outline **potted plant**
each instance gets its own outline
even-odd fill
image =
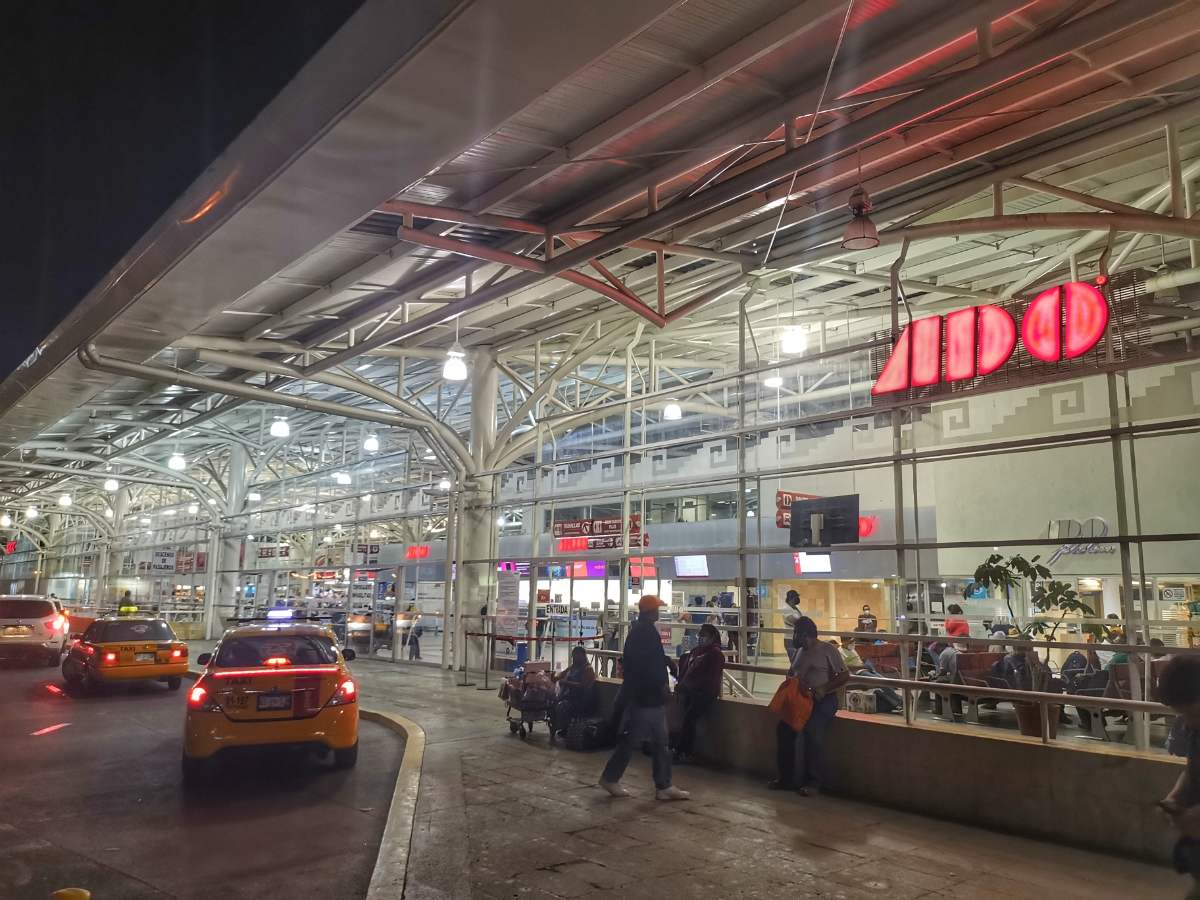
[[[1037,618],[1024,629],[1022,636],[1028,639],[1039,637],[1051,642],[1068,614],[1079,613],[1090,617],[1094,614],[1089,605],[1080,600],[1077,593],[1068,583],[1052,579],[1050,570],[1039,562],[1039,555],[1027,560],[1019,554],[1006,559],[1001,554],[993,553],[975,570],[975,585],[1002,590],[1010,613],[1016,621],[1012,606],[1012,589],[1023,582],[1027,583],[1031,608],[1042,616],[1058,616],[1053,619]],[[1010,686],[1015,689],[1057,693],[1049,663],[1049,647],[1043,660],[1032,647],[1029,651],[1016,650],[1016,655],[1025,657],[1025,665],[1008,667]],[[1035,736],[1042,735],[1038,704],[1015,702],[1020,733]],[[1062,706],[1056,705],[1048,709],[1050,738],[1055,736]],[[971,585],[964,592],[964,598],[969,593]]]

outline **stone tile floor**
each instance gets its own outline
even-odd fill
[[[675,782],[694,793],[691,802],[661,803],[654,800],[647,759],[636,757],[624,781],[633,797],[613,800],[595,786],[607,752],[575,753],[549,744],[543,727],[525,743],[509,734],[495,688],[461,687],[450,674],[434,668],[362,661],[354,663],[365,706],[402,713],[423,726],[427,739],[406,895],[411,900],[442,898],[572,898],[619,895],[623,898],[846,898],[1001,898],[1043,896],[1058,898],[1182,897],[1189,885],[1164,867],[1038,842],[833,797],[804,798],[767,791],[762,784],[735,774],[698,767],[677,768]]]

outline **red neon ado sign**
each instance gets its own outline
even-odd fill
[[[904,329],[870,392],[875,395],[988,375],[1002,367],[1010,358],[1017,344],[1017,326],[1009,312],[991,304],[913,321]],[[1078,357],[1092,349],[1104,334],[1110,312],[1103,294],[1089,283],[1073,282],[1043,291],[1028,305],[1020,325],[1020,341],[1032,357],[1048,363]]]

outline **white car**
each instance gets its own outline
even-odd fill
[[[34,595],[0,595],[0,658],[38,658],[48,665],[58,665],[68,644],[69,620],[52,599]]]

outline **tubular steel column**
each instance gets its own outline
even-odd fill
[[[455,596],[457,619],[466,631],[465,617],[476,615],[479,609],[490,604],[499,540],[494,513],[489,507],[495,496],[495,478],[490,475],[476,475],[471,479],[473,489],[464,497],[462,527],[463,556],[459,561],[457,575],[460,587]],[[493,355],[482,348],[475,356],[472,366],[470,386],[471,411],[470,424],[470,449],[476,471],[482,471],[495,442],[498,380],[498,370]],[[476,655],[485,660],[485,654],[482,648]]]

